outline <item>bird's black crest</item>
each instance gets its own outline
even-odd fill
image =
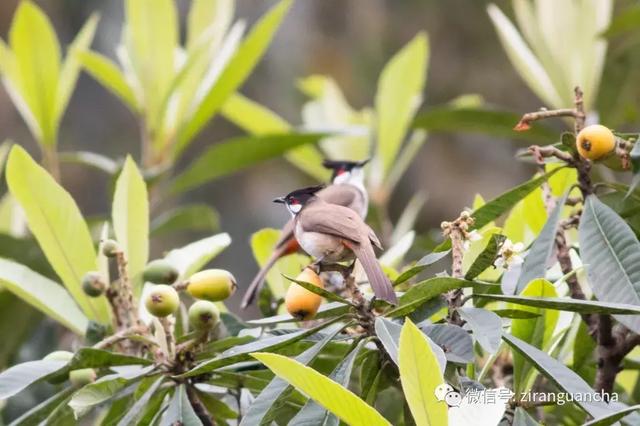
[[[274,202],[283,202],[289,204],[301,204],[303,205],[310,199],[319,191],[323,189],[326,185],[317,185],[303,188],[293,191],[283,197],[275,199]]]

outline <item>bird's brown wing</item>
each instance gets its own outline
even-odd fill
[[[359,244],[363,238],[367,238],[369,233],[369,228],[360,218],[357,213],[346,207],[322,202],[320,203],[314,203],[301,211],[298,217],[298,222],[302,224],[303,230],[309,232],[317,232],[337,236]]]
[[[317,196],[327,203],[341,205],[341,206],[350,207],[355,203],[358,196],[357,189],[351,185],[344,185],[341,184],[337,185],[331,185],[323,189],[317,193]]]

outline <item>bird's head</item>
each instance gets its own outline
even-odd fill
[[[284,204],[293,216],[300,212],[305,205],[311,200],[315,198],[315,194],[319,191],[324,188],[324,185],[315,186],[302,188],[291,192],[285,196],[274,199],[272,202]]]
[[[337,184],[350,183],[354,181],[363,181],[364,177],[363,168],[369,161],[369,159],[361,161],[342,161],[325,159],[323,162],[323,166],[328,169],[332,170],[332,176],[331,180],[333,184]]]

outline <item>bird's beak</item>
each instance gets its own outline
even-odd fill
[[[272,202],[276,203],[285,204],[285,198],[283,197],[278,197],[272,200],[274,201]]]
[[[358,165],[359,167],[363,167],[372,159],[370,158],[364,160],[359,162]]]

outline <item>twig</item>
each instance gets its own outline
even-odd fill
[[[132,336],[139,334],[143,334],[148,331],[147,327],[138,325],[125,329],[121,330],[97,343],[92,347],[95,349],[104,349],[113,345]]]
[[[452,277],[461,279],[464,277],[463,272],[463,259],[465,242],[469,237],[469,228],[473,225],[474,220],[467,211],[463,211],[457,219],[452,222],[444,222],[440,225],[443,231],[443,235],[451,240],[452,250]],[[461,325],[462,320],[455,309],[462,305],[462,299],[463,291],[460,289],[456,289],[447,293],[446,297],[449,306],[448,311],[448,322],[452,324]]]
[[[192,407],[195,413],[200,420],[204,426],[211,426],[215,424],[204,406],[198,397],[193,387],[188,385],[186,389],[187,396]]]

